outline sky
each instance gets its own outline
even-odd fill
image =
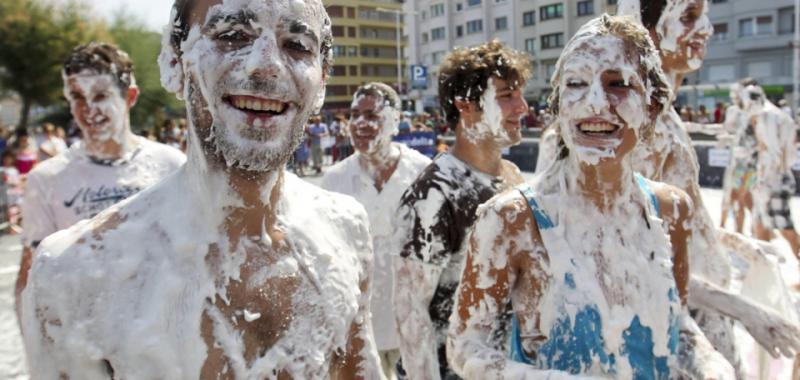
[[[148,28],[154,31],[161,32],[164,26],[168,23],[173,0],[94,0],[90,2],[100,15],[110,21],[120,9],[126,9],[127,13],[143,21]]]

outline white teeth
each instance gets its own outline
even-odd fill
[[[608,123],[582,123],[579,127],[582,132],[612,132],[617,128],[613,125]]]
[[[231,102],[234,106],[234,107],[245,110],[260,111],[268,111],[277,113],[281,113],[286,109],[286,104],[278,101],[268,100],[254,100],[246,99],[238,97],[232,97]]]

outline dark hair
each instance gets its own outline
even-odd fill
[[[658,22],[661,17],[667,2],[666,0],[639,0],[640,4],[640,11],[642,23],[646,29],[653,29],[657,26]]]
[[[360,96],[372,96],[380,98],[384,102],[388,103],[389,106],[396,109],[400,110],[400,100],[395,90],[386,84],[378,82],[370,82],[359,87],[354,94],[354,99]]]
[[[133,65],[128,54],[111,44],[98,42],[90,42],[90,43],[76,47],[65,60],[63,64],[63,72],[67,75],[72,75],[77,74],[85,70],[91,70],[99,74],[109,74],[115,79],[116,83],[123,95],[134,82],[133,75]]]
[[[753,86],[757,86],[759,82],[755,79],[751,77],[747,77],[740,80],[739,83],[741,87]]]
[[[439,69],[439,84],[438,89],[440,106],[444,112],[447,123],[452,128],[456,128],[461,115],[454,102],[460,100],[471,102],[479,102],[487,86],[489,77],[493,76],[510,81],[519,81],[512,85],[516,87],[521,86],[531,77],[530,60],[527,54],[505,47],[499,40],[494,40],[475,47],[455,49],[446,56]]]
[[[187,39],[190,28],[189,17],[191,13],[193,0],[174,0],[173,9],[173,13],[174,17],[171,21],[170,32],[170,42],[178,58],[182,53],[180,47],[181,43]],[[331,69],[333,62],[332,48],[333,44],[333,40],[331,28],[331,20],[320,0],[320,6],[323,25],[321,33],[321,42],[320,53],[322,57],[322,66],[324,71],[327,72]]]

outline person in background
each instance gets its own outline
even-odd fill
[[[62,138],[58,136],[54,125],[50,123],[46,123],[42,125],[43,131],[43,137],[39,145],[39,162],[49,159],[67,150],[67,144]]]
[[[725,110],[722,103],[721,102],[717,102],[714,111],[713,116],[714,114],[714,123],[717,124],[723,123],[725,114]]]
[[[11,232],[16,233],[20,232],[19,222],[21,211],[20,207],[24,190],[24,181],[22,176],[17,169],[15,165],[15,158],[13,152],[7,151],[2,154],[2,178],[6,191],[8,209],[7,216],[10,226]]]
[[[502,158],[502,150],[521,142],[521,117],[529,110],[522,93],[531,74],[529,55],[506,47],[496,40],[474,47],[457,49],[449,53],[440,67],[439,84],[439,102],[445,113],[447,122],[455,131],[456,141],[450,152],[438,155],[405,192],[398,211],[397,238],[402,240],[399,256],[395,260],[395,304],[403,366],[411,379],[453,379],[454,374],[447,364],[445,345],[447,329],[464,260],[463,248],[467,234],[475,219],[477,207],[499,192],[524,181],[517,166]]]
[[[324,159],[324,150],[322,144],[323,138],[329,135],[329,130],[327,125],[321,121],[321,116],[313,116],[310,121],[311,123],[307,126],[306,132],[311,145],[311,156],[313,168],[318,174],[322,172],[322,167]]]
[[[384,373],[388,379],[396,379],[395,368],[400,356],[398,336],[394,310],[392,258],[401,249],[392,238],[395,228],[391,217],[398,208],[402,194],[431,160],[404,144],[392,142],[393,136],[397,133],[401,102],[395,90],[383,83],[373,82],[361,86],[356,90],[351,107],[350,135],[356,151],[353,155],[329,168],[323,178],[321,188],[354,197],[367,211],[373,243],[373,284],[371,302],[372,323],[374,327],[375,340]]]
[[[15,165],[20,174],[25,175],[31,171],[38,161],[38,150],[29,135],[27,131],[22,130],[17,132],[14,150],[15,154]]]
[[[695,121],[696,123],[705,124],[709,124],[711,121],[711,116],[708,112],[705,106],[706,105],[700,105],[696,116]]]
[[[694,112],[692,107],[687,105],[688,106],[683,107],[680,112],[680,116],[681,120],[686,122],[690,122],[694,121]]]

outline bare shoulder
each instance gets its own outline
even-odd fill
[[[501,193],[493,197],[478,209],[478,220],[474,229],[482,229],[489,233],[494,234],[494,238],[497,242],[514,240],[517,248],[524,250],[525,245],[538,244],[541,240],[539,236],[537,224],[527,200],[518,189],[514,188]],[[490,225],[494,225],[498,229],[492,229]],[[482,231],[478,233],[486,233]]]
[[[689,213],[693,206],[690,196],[683,190],[675,186],[661,182],[645,180],[652,190],[658,202],[661,213],[663,218],[671,223],[676,222],[681,222],[687,218]]]

